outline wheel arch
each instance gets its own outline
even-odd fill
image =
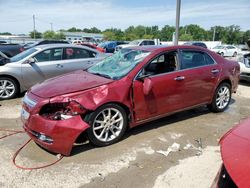
[[[128,124],[127,129],[129,128],[129,125],[131,121],[131,113],[129,107],[121,102],[115,101],[111,101],[109,102],[101,104],[103,105],[97,106],[95,110],[90,110],[82,117],[83,121],[88,121],[89,115],[97,109],[105,105],[110,104],[114,104],[118,105],[124,109],[127,115],[128,120]],[[85,130],[81,132],[77,137],[75,141],[77,143],[85,142],[88,138],[87,135],[86,130]]]
[[[216,88],[223,83],[228,83],[230,86],[232,90],[232,83],[230,79],[228,78],[224,78],[226,79],[221,80],[217,86]]]

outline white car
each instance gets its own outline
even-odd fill
[[[219,54],[224,57],[226,56],[235,57],[237,56],[238,52],[238,48],[232,45],[220,45],[216,46],[213,48],[211,50]]]
[[[146,39],[142,39],[140,40],[136,40],[129,42],[131,43],[125,44],[124,44],[116,46],[115,51],[117,51],[123,48],[135,46],[139,46],[150,45],[156,45],[156,44],[154,40]]]
[[[250,81],[250,51],[249,53],[245,53],[243,56],[239,57],[238,62],[239,60],[240,68],[240,72],[241,72],[240,76],[240,80]],[[250,41],[249,39],[247,43],[249,49],[250,46]]]

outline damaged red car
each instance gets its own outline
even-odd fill
[[[51,79],[45,81],[32,87],[24,97],[23,101],[22,118],[25,130],[34,141],[43,147],[50,151],[66,155],[70,155],[74,143],[79,141],[86,137],[95,145],[100,146],[104,146],[112,144],[121,139],[127,129],[149,121],[157,119],[173,113],[203,105],[208,105],[209,109],[215,112],[222,112],[228,107],[231,97],[231,93],[236,91],[239,79],[239,66],[237,62],[224,59],[219,55],[203,48],[192,46],[173,46],[169,47],[157,46],[149,46],[147,47],[137,47],[125,48],[88,69],[87,71],[80,70]]]
[[[223,163],[213,183],[212,188],[238,188],[236,187],[245,188],[250,188],[250,181],[249,177],[250,171],[250,164],[249,160],[250,152],[250,117],[240,123],[229,131],[222,137],[220,141],[221,153]]]

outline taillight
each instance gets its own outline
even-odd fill
[[[23,52],[25,50],[22,46],[19,50],[21,52]]]

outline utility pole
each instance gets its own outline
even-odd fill
[[[179,35],[179,28],[180,18],[180,14],[181,0],[175,0],[177,1],[176,12],[176,27],[175,36],[174,45],[178,45]]]
[[[51,31],[53,31],[53,23],[50,23],[51,27]]]
[[[213,36],[213,41],[215,41],[216,28],[216,26],[214,27]]]
[[[36,35],[35,22],[35,15],[33,15],[33,38],[36,39]]]

